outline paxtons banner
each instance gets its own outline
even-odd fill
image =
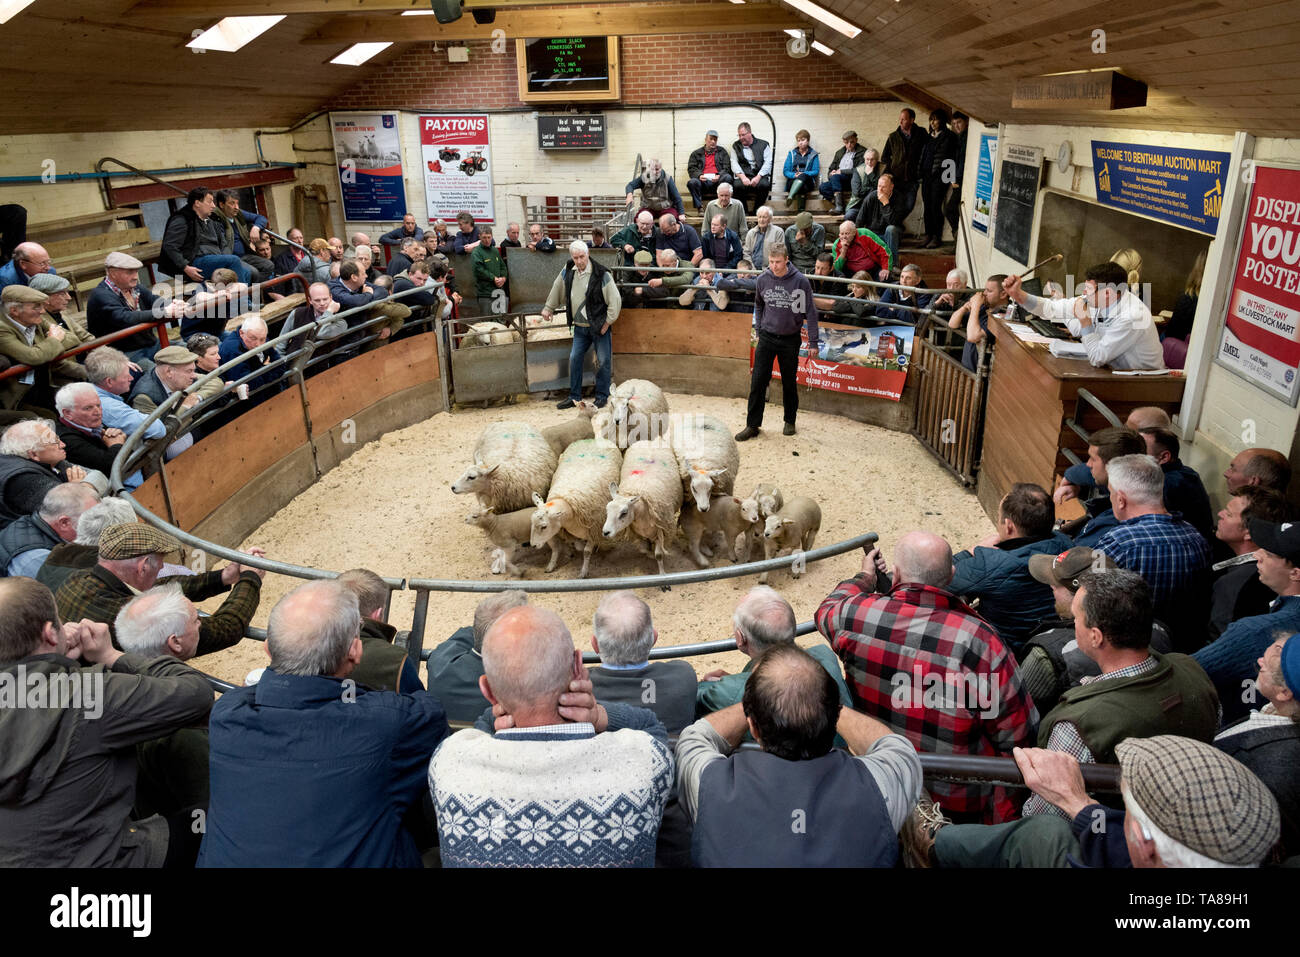
[[[488,118],[486,114],[438,115],[419,116],[423,169],[429,220],[442,219],[452,222],[460,211],[470,212],[477,223],[494,223],[494,212]]]
[[[1217,361],[1294,406],[1297,400],[1297,370],[1300,362],[1300,171],[1257,166],[1249,203]]]
[[[821,389],[899,401],[905,384],[915,329],[907,325],[895,325],[866,328],[837,328],[820,325],[820,342],[817,356],[810,356],[804,329],[797,376],[798,384]],[[752,369],[755,340],[751,337],[750,363]],[[773,378],[780,379],[779,369],[774,362]]]
[[[359,113],[334,113],[330,117],[344,209],[344,219],[348,222],[401,220],[407,212],[397,119],[398,113],[363,114]]]

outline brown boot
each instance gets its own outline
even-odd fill
[[[904,824],[900,833],[901,847],[904,866],[915,868],[930,868],[936,866],[933,856],[934,837],[942,827],[952,823],[942,812],[939,806],[923,790],[916,806]]]

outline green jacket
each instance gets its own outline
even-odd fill
[[[396,632],[393,626],[370,619],[363,619],[360,634],[363,647],[361,660],[350,675],[357,683],[376,690],[399,692],[403,668],[408,657],[404,649],[393,644]]]
[[[715,681],[700,681],[697,688],[696,716],[701,717],[740,702],[747,682],[755,661],[751,659],[742,672],[725,676]],[[834,679],[839,690],[841,703],[847,707],[852,707],[852,700],[843,676],[839,660],[828,644],[821,642],[804,649],[821,664]]]
[[[1102,679],[1071,688],[1062,695],[1060,702],[1043,720],[1039,729],[1038,746],[1046,747],[1054,724],[1063,721],[1072,723],[1098,763],[1115,763],[1115,744],[1127,738],[1175,734],[1206,742],[1212,742],[1219,723],[1218,697],[1214,685],[1200,665],[1188,655],[1150,651],[1158,666],[1148,673],[1134,677]]]
[[[485,298],[491,297],[498,288],[492,280],[507,276],[506,263],[497,246],[486,247],[481,244],[471,252],[471,259],[476,288],[476,296]]]

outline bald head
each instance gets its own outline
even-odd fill
[[[486,692],[518,720],[521,714],[554,712],[558,705],[559,695],[565,692],[574,676],[575,650],[570,633],[562,620],[552,610],[525,604],[510,610],[495,621],[484,638],[482,652]]]
[[[1170,417],[1166,411],[1158,407],[1152,406],[1144,406],[1132,410],[1125,421],[1126,428],[1140,432],[1144,429],[1153,428],[1170,429],[1172,425]]]
[[[345,677],[360,660],[361,653],[359,608],[356,594],[336,580],[320,580],[303,584],[280,599],[271,611],[267,627],[267,647],[271,660],[271,668],[281,674]]]
[[[927,532],[917,531],[906,534],[899,540],[895,550],[895,566],[894,573],[896,583],[915,583],[945,588],[950,582],[954,573],[952,552],[948,542],[941,537]]]
[[[1289,485],[1291,473],[1290,463],[1284,455],[1276,450],[1264,448],[1253,448],[1244,450],[1234,457],[1224,475],[1229,493],[1246,486],[1260,486],[1284,493]]]
[[[34,276],[48,271],[51,263],[49,255],[45,248],[35,242],[25,242],[17,245],[14,250],[13,259],[19,270],[28,276]]]
[[[767,586],[756,586],[738,604],[732,617],[737,638],[743,638],[748,646],[744,650],[752,657],[756,657],[773,647],[794,642],[797,625],[792,607],[779,593]]]

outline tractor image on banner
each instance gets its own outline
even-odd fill
[[[470,213],[478,224],[495,222],[492,179],[489,169],[491,158],[487,114],[426,114],[419,117],[421,147],[425,170],[425,187],[428,218],[452,221],[461,210]]]

